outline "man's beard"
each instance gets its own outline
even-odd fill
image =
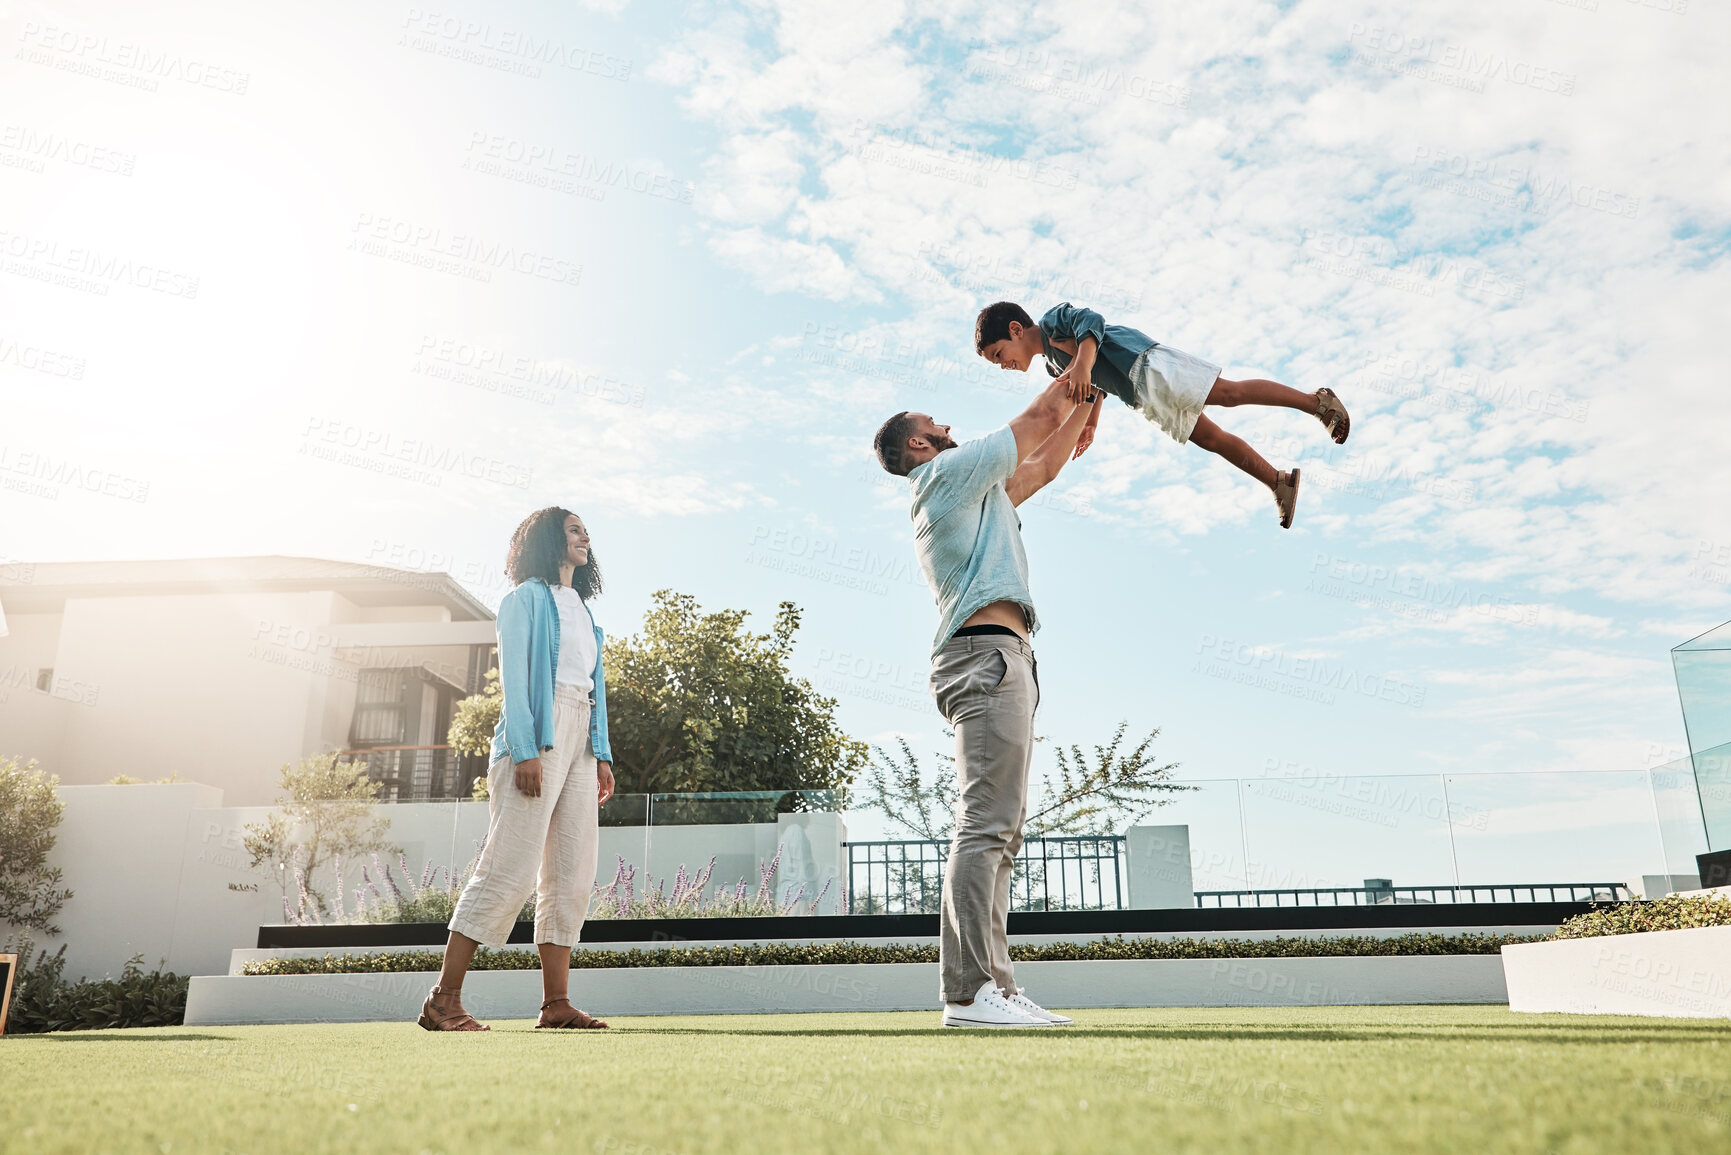
[[[955,448],[957,443],[947,434],[938,432],[927,435],[926,439],[931,444],[935,451],[940,452]]]

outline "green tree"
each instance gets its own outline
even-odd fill
[[[1160,731],[1155,727],[1129,752],[1121,752],[1128,723],[1121,720],[1108,743],[1091,747],[1091,756],[1076,744],[1056,748],[1057,776],[1043,775],[1043,793],[1039,805],[1032,809],[1024,826],[1037,835],[1106,835],[1139,822],[1153,810],[1172,801],[1171,794],[1198,788],[1172,782],[1171,773],[1180,765],[1174,761],[1160,765],[1150,750]]]
[[[1171,802],[1170,793],[1196,789],[1170,781],[1178,763],[1159,764],[1150,750],[1160,731],[1153,728],[1132,750],[1122,752],[1128,722],[1120,722],[1108,743],[1092,747],[1091,756],[1077,745],[1056,748],[1057,775],[1043,774],[1041,792],[1024,823],[1024,836],[1106,835],[1135,823],[1159,806]],[[898,739],[898,753],[874,747],[870,774],[862,791],[862,807],[881,811],[897,826],[917,838],[946,842],[953,834],[957,792],[953,754],[938,753],[934,772],[928,773],[905,739]]]
[[[368,779],[363,767],[338,761],[335,753],[304,758],[298,765],[282,765],[278,806],[263,822],[247,825],[243,842],[254,868],[264,869],[277,879],[287,898],[293,886],[303,915],[321,917],[332,908],[319,873],[324,868],[339,896],[343,881],[337,870],[342,862],[371,852],[392,849],[386,838],[390,819],[379,816],[376,796],[380,785]]]
[[[47,858],[56,841],[55,830],[62,818],[64,805],[56,796],[57,777],[44,777],[34,760],[21,764],[16,756],[0,757],[0,922],[55,935],[60,931],[52,922],[73,892],[60,889],[61,869],[47,866]]]
[[[665,589],[656,592],[640,635],[608,641],[605,653],[610,736],[619,791],[640,793],[796,789],[845,789],[863,771],[869,760],[868,746],[842,732],[835,722],[836,700],[818,695],[806,679],[792,676],[787,665],[801,614],[791,602],[781,602],[771,633],[754,635],[745,628],[746,612],[731,610],[703,613],[694,598]]]
[[[499,670],[493,667],[486,672],[482,692],[465,698],[458,702],[447,735],[447,742],[461,754],[484,756],[490,754],[494,734],[502,707],[502,695]]]

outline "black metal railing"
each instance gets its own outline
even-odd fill
[[[1327,906],[1426,903],[1626,901],[1633,896],[1624,883],[1508,884],[1335,888],[1311,888],[1232,891],[1194,891],[1197,907]]]
[[[1125,841],[1122,836],[1056,836],[1027,839],[1016,857],[1011,884],[1011,908],[1018,911],[1123,909],[1126,888]],[[931,839],[848,842],[849,913],[937,913],[940,909],[944,867],[950,843]]]
[[[338,752],[338,761],[365,767],[369,779],[380,784],[377,801],[398,803],[461,800],[471,797],[475,780],[486,775],[485,759],[462,755],[450,745],[437,746],[382,746]]]

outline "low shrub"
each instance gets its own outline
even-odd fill
[[[1278,938],[1265,940],[1113,938],[1094,941],[1010,946],[1014,961],[1042,961],[1497,954],[1505,944],[1539,941],[1534,937],[1469,934],[1457,935],[1411,934],[1390,938],[1359,936],[1314,939]],[[813,944],[745,943],[719,946],[613,950],[576,949],[572,954],[572,969],[907,963],[933,963],[939,959],[936,945],[900,944],[876,945],[845,941]],[[326,955],[321,958],[274,958],[243,965],[243,975],[439,971],[443,952],[421,950],[367,954]],[[539,959],[534,951],[481,948],[473,959],[472,970],[539,969]]]
[[[6,1031],[17,1034],[80,1030],[179,1025],[183,1024],[189,978],[158,969],[147,972],[142,968],[142,955],[130,958],[118,979],[89,980],[67,983],[63,977],[65,945],[53,955],[42,949],[35,964],[19,971]],[[20,957],[28,958],[28,946]]]
[[[1731,899],[1715,894],[1702,895],[1672,895],[1656,900],[1620,903],[1595,909],[1561,923],[1553,938],[1564,939],[1731,925]]]

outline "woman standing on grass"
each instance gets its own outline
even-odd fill
[[[536,895],[534,939],[540,955],[545,997],[536,1027],[602,1029],[608,1025],[571,1005],[567,997],[571,955],[586,915],[597,868],[599,807],[614,791],[601,656],[603,633],[588,613],[587,600],[601,592],[601,578],[582,519],[562,508],[548,507],[529,515],[513,534],[505,567],[514,587],[501,601],[497,619],[502,706],[494,737],[488,776],[490,819],[483,853],[454,910],[439,984],[432,989],[417,1022],[427,1030],[489,1030],[464,1011],[460,999],[461,983],[479,945],[503,947],[530,892]]]

